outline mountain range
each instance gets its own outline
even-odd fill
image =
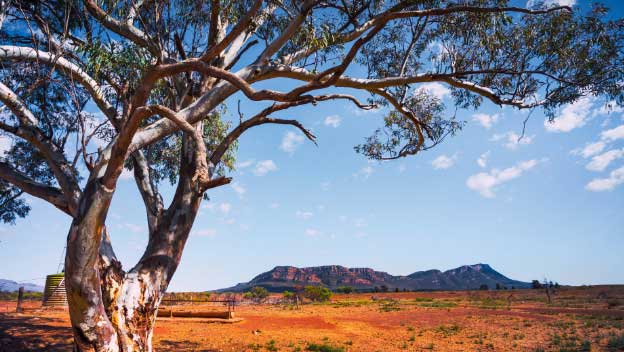
[[[15,281],[0,279],[0,292],[14,292],[18,291],[20,286],[24,286],[24,290],[32,292],[43,292],[44,288],[43,286],[38,285],[30,283],[19,283]]]
[[[511,279],[499,273],[487,264],[463,265],[457,268],[445,271],[436,270],[418,271],[406,276],[397,276],[367,268],[351,268],[335,265],[300,268],[289,266],[278,266],[255,277],[250,282],[240,283],[235,286],[219,290],[219,292],[244,292],[255,286],[261,286],[272,292],[281,292],[285,290],[294,290],[297,286],[317,285],[324,286],[334,290],[341,286],[349,286],[359,291],[370,291],[384,287],[391,291],[396,289],[403,290],[462,290],[479,289],[483,284],[493,289],[498,285],[509,288],[527,288],[532,287],[530,283]]]

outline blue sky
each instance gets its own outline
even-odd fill
[[[297,118],[318,136],[318,147],[306,140],[297,130],[284,126],[264,126],[252,130],[241,138],[233,184],[210,192],[210,202],[204,202],[170,290],[206,290],[231,286],[279,265],[307,266],[337,264],[352,267],[370,267],[397,275],[433,268],[445,270],[464,264],[487,263],[509,277],[525,281],[547,278],[566,284],[624,283],[624,217],[620,216],[624,207],[624,112],[617,108],[609,112],[601,99],[587,98],[559,111],[555,125],[546,123],[542,111],[535,110],[528,121],[525,139],[516,141],[527,113],[486,103],[477,111],[459,110],[457,117],[468,122],[463,131],[432,150],[412,157],[390,162],[369,162],[352,149],[382,123],[383,111],[362,112],[342,101],[295,109],[280,116]],[[30,197],[31,215],[14,226],[0,225],[0,278],[43,283],[42,277],[57,270],[70,220],[53,207]],[[144,209],[132,178],[120,180],[108,220],[115,251],[127,269],[141,256],[147,237]],[[447,88],[438,84],[421,86],[446,100],[449,114],[454,112]],[[242,109],[247,117],[260,109],[259,104],[242,101]],[[229,100],[230,111],[235,114],[237,95]],[[166,198],[171,196],[171,187],[162,187]],[[271,87],[285,89],[286,82]]]

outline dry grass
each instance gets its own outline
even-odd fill
[[[547,304],[545,295],[541,291],[525,290],[518,291],[399,293],[377,294],[373,301],[370,294],[335,295],[333,301],[323,304],[304,305],[299,309],[287,306],[241,306],[236,308],[236,316],[244,318],[243,322],[235,324],[210,324],[200,319],[159,319],[156,326],[154,342],[157,351],[318,351],[322,352],[357,351],[556,351],[624,351],[624,306],[616,302],[624,302],[624,286],[559,289],[552,304]],[[14,302],[3,302],[0,306],[0,351],[10,345],[12,350],[42,349],[52,351],[65,351],[70,349],[71,333],[66,312],[36,309],[36,304],[30,303],[31,309],[21,316],[13,313],[1,314],[9,307],[14,307]],[[201,304],[185,305],[184,310],[204,310],[208,307]]]

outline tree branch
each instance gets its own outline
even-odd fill
[[[26,175],[13,168],[12,166],[5,162],[0,161],[0,178],[14,185],[23,191],[33,196],[48,202],[67,214],[72,216],[67,200],[60,189],[41,183],[34,181]]]
[[[94,0],[85,0],[84,3],[85,7],[89,13],[105,27],[119,35],[130,40],[139,46],[146,48],[157,58],[160,59],[166,57],[165,55],[156,44],[152,42],[151,38],[146,34],[128,22],[124,23],[115,19],[98,6]]]
[[[133,164],[134,178],[144,203],[146,209],[149,227],[151,233],[158,225],[158,219],[164,209],[163,200],[155,185],[150,178],[150,171],[148,161],[141,150],[136,150],[131,156]]]
[[[262,0],[256,0],[252,6],[249,10],[223,39],[218,43],[208,48],[206,52],[200,57],[200,60],[207,62],[215,56],[219,54],[224,51],[227,47],[245,31],[255,16],[258,12],[263,2]],[[213,26],[211,20],[211,29]]]
[[[81,68],[75,64],[62,57],[54,55],[50,53],[26,47],[10,46],[0,46],[0,60],[19,60],[29,62],[34,62],[43,63],[51,67],[57,68],[70,78],[80,82],[89,93],[95,103],[98,107],[109,119],[115,121],[117,114],[117,110],[106,100],[104,89],[90,76]]]
[[[329,45],[345,44],[356,39],[372,28],[379,25],[393,20],[406,18],[419,17],[439,16],[462,12],[475,13],[492,13],[513,12],[534,15],[545,14],[564,10],[572,13],[572,8],[568,6],[560,6],[542,10],[531,10],[519,7],[489,7],[467,6],[452,6],[445,8],[441,8],[413,11],[400,11],[411,4],[406,1],[399,4],[390,9],[379,14],[366,22],[359,27],[347,33],[337,36]],[[280,62],[286,64],[292,64],[326,47],[305,48],[281,58]]]
[[[21,125],[17,127],[9,126],[3,123],[1,128],[15,135],[28,141],[39,150],[46,160],[68,200],[68,207],[73,214],[76,210],[77,202],[82,192],[79,186],[71,166],[66,159],[62,150],[53,143],[31,122],[36,120],[33,114],[15,93],[2,83],[0,83],[0,100],[17,116]]]
[[[317,1],[315,0],[305,0],[301,7],[301,9],[295,17],[290,22],[284,31],[272,42],[264,50],[255,61],[256,64],[263,64],[281,48],[285,45],[288,41],[296,32],[305,20]]]

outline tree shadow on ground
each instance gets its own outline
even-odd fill
[[[0,351],[13,351],[17,352],[38,350],[42,351],[61,352],[70,351],[72,348],[72,340],[71,329],[65,326],[53,326],[62,324],[63,320],[51,318],[28,317],[13,315],[2,314],[0,317]]]

